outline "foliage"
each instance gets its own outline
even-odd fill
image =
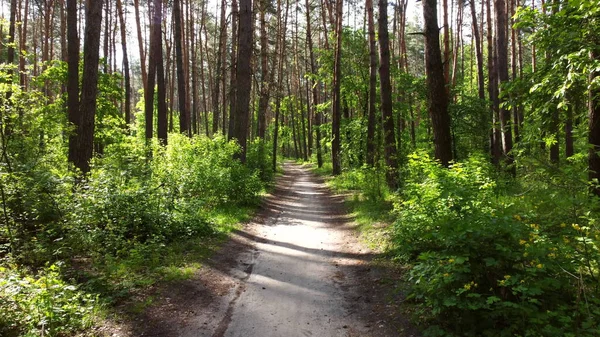
[[[600,227],[584,196],[565,201],[548,194],[547,186],[533,185],[526,195],[514,195],[512,190],[502,184],[503,180],[492,175],[493,169],[483,158],[473,157],[446,169],[422,153],[410,155],[405,185],[395,211],[398,217],[395,226],[395,252],[400,259],[413,265],[408,274],[409,296],[418,308],[418,314],[428,319],[430,325],[426,330],[427,335],[498,336],[566,336],[570,330],[573,336],[595,336],[600,323],[599,264]],[[551,217],[547,217],[546,208],[555,210]]]
[[[4,314],[0,315],[0,333],[4,336],[62,336],[75,333],[92,326],[98,314],[97,298],[91,295],[82,293],[78,288],[63,281],[57,265],[52,265],[34,276],[24,274],[14,269],[0,268],[0,311]]]

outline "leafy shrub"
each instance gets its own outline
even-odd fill
[[[97,317],[99,306],[96,298],[90,295],[86,295],[79,291],[76,286],[70,285],[61,280],[59,270],[56,265],[52,265],[41,272],[35,277],[22,274],[14,270],[8,270],[0,267],[0,313],[0,336],[62,336],[72,334],[90,327]]]
[[[262,187],[257,172],[232,159],[239,149],[235,143],[226,141],[222,138],[209,139],[202,137],[191,138],[173,134],[167,147],[154,145],[150,154],[141,140],[131,137],[127,141],[107,146],[104,158],[98,159],[88,180],[75,194],[74,202],[69,212],[69,222],[79,235],[78,242],[86,240],[101,251],[114,253],[136,242],[163,242],[210,233],[218,229],[212,225],[209,213],[212,209],[227,205],[243,205],[253,202]]]
[[[600,303],[598,288],[599,231],[595,221],[586,221],[589,225],[557,223],[539,223],[535,208],[528,208],[523,195],[511,195],[492,178],[492,170],[484,159],[475,157],[446,169],[424,154],[415,154],[410,156],[402,199],[396,206],[397,220],[395,227],[396,254],[413,266],[407,274],[409,286],[409,297],[416,303],[418,314],[427,319],[428,328],[425,332],[430,336],[597,336],[600,323]]]

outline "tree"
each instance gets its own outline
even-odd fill
[[[589,180],[593,182],[592,193],[600,198],[600,187],[599,183],[600,179],[600,102],[600,89],[596,83],[589,92],[589,130],[588,141],[590,145],[588,160],[588,170]],[[590,54],[591,60],[600,61],[600,52],[597,50],[593,50]],[[593,83],[600,75],[600,71],[594,70],[590,76],[590,82]]]
[[[441,51],[439,45],[439,29],[437,19],[437,4],[435,0],[423,0],[423,8],[425,27],[426,64],[428,99],[428,109],[432,124],[435,152],[435,158],[441,162],[444,166],[448,166],[452,158],[452,153],[450,127],[450,117],[448,111],[448,100],[445,85],[444,71],[441,56]]]
[[[321,133],[320,128],[321,116],[321,112],[316,108],[319,103],[319,98],[317,85],[319,81],[313,80],[312,83],[312,93],[314,112],[314,129],[316,136],[316,141],[315,139],[317,154],[317,164],[319,168],[322,167],[323,163],[321,143]],[[311,9],[309,0],[306,0],[306,19],[307,17],[306,25],[307,41],[309,53],[311,74],[316,75],[317,71],[315,63],[311,20]],[[312,139],[312,134],[308,136]]]
[[[332,154],[333,174],[337,175],[341,174],[341,144],[340,133],[341,111],[341,77],[342,45],[342,36],[343,32],[342,28],[343,18],[343,0],[336,0],[336,26],[335,30],[336,36],[336,45],[334,61],[333,88],[332,126]]]
[[[86,5],[86,22],[84,44],[84,57],[83,74],[81,87],[82,91],[79,109],[79,123],[76,128],[77,144],[72,163],[84,173],[88,173],[90,169],[90,163],[93,153],[95,123],[95,119],[97,107],[96,103],[98,91],[98,72],[99,58],[100,36],[100,29],[102,21],[102,0],[87,0]]]
[[[237,66],[236,78],[237,82],[237,95],[234,132],[233,133],[241,147],[241,152],[239,157],[242,162],[246,161],[247,142],[249,111],[249,106],[252,76],[251,64],[253,36],[252,13],[252,0],[240,0],[239,5],[239,24]]]
[[[503,84],[509,80],[508,65],[507,29],[506,6],[505,0],[495,0],[496,22],[496,44],[497,62],[496,66],[498,85],[499,89]],[[501,126],[502,140],[502,148],[505,161],[505,164],[509,166],[509,171],[514,175],[516,171],[513,165],[514,160],[511,154],[513,143],[511,125],[511,116],[510,112],[506,106],[502,105],[499,109],[499,117]]]
[[[127,34],[125,22],[124,17],[124,9],[121,0],[117,0],[117,7],[121,28],[121,40],[123,55],[123,67],[125,86],[125,123],[130,125],[131,119],[131,86],[130,71],[128,54],[127,47]]]
[[[392,107],[392,98],[390,74],[390,55],[388,25],[387,10],[388,5],[387,0],[379,0],[379,16],[378,25],[380,57],[380,65],[379,69],[380,81],[381,109],[382,110],[384,147],[385,158],[387,167],[386,174],[387,185],[392,189],[397,188],[398,174],[398,159],[394,127],[394,123]]]
[[[67,94],[68,94],[67,103],[68,120],[75,129],[69,136],[69,142],[68,157],[69,161],[75,164],[77,159],[77,153],[78,141],[77,137],[80,126],[79,93],[79,45],[77,9],[77,0],[67,0],[67,11],[68,59]]]
[[[373,0],[367,0],[366,5],[368,26],[369,44],[370,75],[369,80],[368,111],[367,149],[366,163],[371,167],[375,165],[375,156],[376,146],[375,137],[377,121],[376,120],[376,96],[377,74],[377,60],[375,34],[373,8]]]
[[[179,117],[180,132],[191,136],[191,131],[189,123],[189,112],[186,105],[187,97],[187,90],[186,79],[183,62],[182,42],[182,22],[180,0],[173,0],[173,18],[175,27],[174,28],[177,71],[177,86],[179,102],[179,107],[180,119]]]

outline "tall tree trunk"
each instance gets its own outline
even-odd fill
[[[98,72],[99,58],[100,36],[100,29],[102,21],[102,8],[103,0],[87,0],[86,5],[86,23],[84,43],[84,59],[82,83],[82,89],[80,105],[80,124],[76,131],[78,144],[74,161],[75,166],[85,173],[89,172],[90,168],[90,162],[93,152],[96,106],[98,87]]]
[[[252,14],[252,0],[240,0],[239,19],[239,30],[238,37],[236,77],[237,83],[235,124],[234,129],[234,135],[241,147],[241,153],[238,155],[242,163],[245,163],[246,159],[249,106],[252,77],[252,71],[251,66],[253,35]]]
[[[492,123],[492,128],[490,134],[490,152],[493,164],[499,165],[501,156],[502,155],[500,129],[497,127],[498,121],[498,95],[497,72],[496,68],[494,44],[492,24],[491,7],[491,0],[485,0],[486,8],[487,30],[488,71],[488,91],[489,99],[491,103],[490,108],[490,112]]]
[[[126,26],[124,18],[124,9],[121,0],[117,0],[117,7],[121,28],[121,40],[123,56],[124,75],[125,85],[125,122],[129,125],[131,121],[131,87],[130,72],[128,55],[127,46],[127,41]]]
[[[278,63],[277,83],[275,103],[275,119],[273,137],[272,166],[273,171],[275,172],[277,168],[277,158],[280,111],[283,87],[283,71],[285,62],[286,48],[285,37],[288,20],[289,6],[290,5],[289,0],[286,0],[286,8],[284,17],[282,21],[281,0],[277,0],[277,11],[278,29],[276,50],[276,54]]]
[[[20,34],[20,49],[21,51],[19,59],[19,64],[20,82],[21,88],[25,90],[27,86],[27,76],[25,72],[25,55],[27,51],[27,33],[29,17],[29,0],[25,0],[24,9],[23,19],[23,24],[19,26]],[[77,11],[75,7],[74,11],[75,15],[74,20],[74,24],[77,25]],[[74,32],[77,37],[77,28],[75,25]],[[68,45],[67,47],[67,56],[68,54]],[[68,32],[65,34],[68,36]],[[76,46],[79,48],[79,45]]]
[[[213,92],[213,119],[212,132],[217,134],[221,114],[220,103],[219,101],[221,88],[220,86],[222,81],[222,69],[225,57],[226,31],[226,23],[225,19],[226,5],[226,0],[222,0],[221,5],[220,30],[218,51],[217,54],[215,88]]]
[[[377,127],[376,108],[376,95],[377,73],[377,56],[375,36],[373,6],[373,0],[367,0],[366,5],[368,26],[369,44],[370,73],[369,82],[368,107],[367,145],[367,154],[366,159],[367,165],[371,167],[375,165],[375,154],[376,148],[375,135]]]
[[[479,99],[484,100],[485,98],[485,88],[484,71],[482,49],[480,33],[477,21],[477,17],[475,5],[475,0],[469,0],[471,9],[473,33],[475,42],[475,51],[477,62],[478,93]]]
[[[268,45],[267,27],[266,25],[265,14],[267,10],[268,2],[265,0],[260,0],[260,35],[261,57],[261,82],[260,95],[257,120],[258,137],[261,139],[265,139],[267,119],[266,119],[269,100],[269,91],[270,75],[268,63],[269,56]]]
[[[434,138],[435,156],[444,166],[448,166],[452,158],[451,136],[450,129],[450,117],[448,111],[448,100],[445,85],[444,71],[439,44],[439,29],[437,21],[437,13],[436,0],[423,0],[423,8],[425,27],[426,65],[428,96],[428,108],[432,124]]]
[[[321,144],[321,133],[320,129],[321,113],[317,108],[318,104],[319,104],[318,95],[317,81],[313,79],[312,88],[313,105],[314,113],[314,130],[316,134],[316,138],[317,164],[320,169],[323,164]],[[307,40],[309,52],[311,72],[312,74],[316,74],[317,72],[315,61],[313,46],[313,40],[312,36],[311,23],[310,4],[309,0],[306,0],[307,14],[306,12],[307,18]],[[312,134],[310,137],[312,138]]]
[[[450,81],[450,60],[451,56],[450,45],[450,34],[449,25],[448,10],[448,0],[443,0],[443,34],[444,38],[443,42],[444,46],[444,56],[442,61],[443,63],[444,74],[445,84],[448,85]],[[448,87],[445,88],[446,92],[448,93]]]
[[[343,16],[343,0],[336,0],[336,26],[335,30],[336,34],[336,42],[333,84],[333,99],[332,122],[332,154],[333,174],[337,175],[341,174],[341,142],[340,133],[341,111],[341,72],[342,36],[343,32],[342,28]]]
[[[68,46],[68,56],[67,101],[68,121],[75,127],[75,131],[70,134],[69,137],[68,160],[76,165],[78,142],[78,134],[80,127],[79,92],[79,46],[80,42],[78,34],[78,29],[77,25],[78,21],[77,0],[67,0],[67,24]]]
[[[145,102],[145,136],[148,143],[153,137],[154,111],[154,97],[155,89],[158,52],[158,48],[163,48],[160,44],[161,36],[160,18],[161,14],[154,13],[152,16],[151,25],[150,43],[148,65],[147,80],[144,104]],[[157,12],[156,4],[153,6],[149,6],[149,10],[152,11]]]
[[[396,144],[393,114],[391,85],[390,74],[390,56],[387,9],[388,5],[387,0],[379,0],[379,11],[378,28],[379,38],[380,60],[379,72],[380,78],[380,85],[381,105],[383,124],[384,150],[387,169],[386,170],[386,178],[388,186],[393,190],[397,188],[398,184],[398,156]]]
[[[163,57],[162,26],[163,19],[162,18],[163,10],[162,5],[164,0],[155,0],[155,26],[157,43],[156,44],[156,59],[157,93],[157,136],[161,144],[167,145],[167,138],[168,130],[167,117],[166,92],[166,85],[164,63]]]
[[[144,44],[144,40],[142,36],[142,30],[140,21],[139,4],[139,0],[134,0],[134,8],[136,23],[137,35],[139,48],[140,60],[140,65],[142,76],[142,80],[145,91],[149,89],[147,87],[148,79],[148,75],[146,69],[146,58]]]
[[[189,117],[189,113],[186,106],[187,90],[183,61],[182,44],[183,44],[182,37],[182,22],[180,0],[173,0],[173,10],[174,30],[176,55],[178,95],[179,101],[179,107],[180,119],[179,117],[180,132],[190,136]]]
[[[496,35],[497,39],[496,43],[497,61],[496,68],[497,72],[498,86],[500,88],[502,84],[509,81],[508,62],[507,29],[506,5],[505,0],[495,0],[496,24]],[[511,125],[511,116],[510,112],[505,106],[501,106],[499,110],[499,115],[501,127],[502,137],[503,153],[506,165],[509,165],[509,170],[513,175],[517,172],[513,165],[514,160],[510,153],[512,149],[513,143]]]
[[[596,84],[589,92],[589,130],[588,141],[590,146],[588,160],[588,164],[589,180],[595,184],[592,187],[592,193],[600,198],[600,114],[600,90]],[[596,50],[591,52],[591,58],[597,61],[600,61],[600,52]],[[596,71],[590,75],[590,84],[600,75],[600,72]]]
[[[237,0],[232,0],[232,19],[232,30],[232,42],[230,78],[229,105],[229,117],[228,134],[230,139],[233,133],[235,118],[236,118],[235,113],[236,109],[235,105],[237,102],[236,96],[238,87],[236,78],[237,70],[237,52],[236,47],[239,38],[238,33],[238,7]],[[223,116],[223,129],[225,134],[226,113]],[[227,97],[224,93],[223,100],[223,106],[226,106],[226,99]],[[226,72],[223,68],[223,80],[226,76]],[[225,79],[222,86],[225,88]],[[222,61],[225,62],[225,55]]]

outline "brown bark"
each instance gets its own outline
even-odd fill
[[[260,24],[261,70],[261,82],[260,95],[257,120],[258,128],[257,126],[259,139],[264,139],[266,133],[267,113],[269,98],[269,92],[270,74],[268,62],[269,54],[268,47],[267,24],[266,26],[265,14],[267,10],[268,3],[266,0],[262,0],[260,3],[260,12],[259,16]]]
[[[315,139],[317,154],[317,164],[319,168],[323,165],[322,153],[321,144],[321,133],[320,128],[321,114],[316,108],[319,103],[318,94],[317,81],[312,80],[312,95],[313,99],[314,119],[314,129],[316,136],[316,141]],[[317,71],[315,63],[311,23],[310,6],[309,0],[306,0],[307,14],[307,40],[309,53],[311,72],[312,74],[316,74]]]
[[[507,32],[506,23],[506,7],[505,0],[495,0],[496,22],[496,41],[497,65],[496,63],[497,77],[499,88],[503,84],[509,81],[508,62]],[[514,161],[511,154],[513,143],[511,125],[511,115],[509,110],[503,105],[499,110],[499,114],[502,136],[503,153],[505,162],[509,167],[510,173],[514,175],[516,171],[513,165]]]
[[[68,93],[67,103],[68,121],[76,128],[69,136],[68,160],[75,164],[76,160],[78,143],[77,140],[77,134],[80,124],[79,97],[79,41],[77,23],[77,0],[67,0],[67,23],[68,45],[68,60],[67,95]]]
[[[130,71],[127,44],[126,26],[124,18],[124,9],[121,0],[117,0],[117,7],[121,28],[121,42],[122,46],[123,58],[125,89],[125,123],[130,125],[131,119],[131,88]]]
[[[380,86],[381,104],[385,160],[387,168],[386,173],[386,178],[388,186],[393,190],[397,188],[398,184],[398,157],[396,144],[392,104],[392,97],[390,73],[390,54],[387,9],[388,5],[387,0],[379,0],[379,15],[378,24],[380,59],[379,73],[380,77]]]
[[[596,86],[589,91],[589,131],[588,140],[590,147],[588,158],[588,176],[590,181],[594,184],[591,189],[592,193],[600,198],[600,186],[599,182],[600,178],[600,100],[600,88]],[[593,51],[590,56],[596,61],[600,60],[600,52],[597,51]],[[595,71],[590,76],[590,82],[594,82],[594,79],[600,76],[600,72]]]
[[[477,21],[477,16],[475,6],[475,0],[470,0],[470,5],[472,18],[473,22],[472,21],[473,32],[475,43],[475,52],[477,61],[478,91],[478,95],[481,100],[485,100],[485,89],[484,70],[483,63],[482,46],[480,33]]]
[[[142,80],[144,87],[145,91],[147,90],[148,76],[146,69],[146,58],[144,44],[144,40],[142,36],[142,32],[140,20],[139,5],[139,0],[134,0],[134,7],[136,23],[138,41],[139,47],[140,61],[140,65],[142,76]]]
[[[341,142],[340,133],[341,111],[341,70],[342,38],[343,4],[343,0],[336,0],[336,26],[335,30],[336,36],[336,40],[334,64],[333,85],[333,97],[332,120],[332,158],[333,174],[337,175],[341,174]]]
[[[187,89],[186,80],[183,62],[184,62],[183,58],[182,43],[183,45],[182,36],[182,22],[180,0],[173,0],[173,9],[174,31],[176,56],[177,76],[177,88],[179,103],[179,113],[180,115],[179,120],[180,132],[190,136],[189,114],[186,103],[187,93]]]
[[[221,91],[222,73],[223,64],[225,59],[226,31],[227,28],[225,18],[226,0],[222,0],[221,5],[220,27],[219,44],[216,59],[217,59],[216,70],[215,88],[212,94],[213,106],[213,119],[212,132],[217,134],[221,115],[220,103],[219,100]],[[223,125],[223,129],[225,129],[225,125]],[[224,130],[223,133],[225,135]]]
[[[164,66],[162,42],[162,23],[163,21],[162,16],[163,12],[162,3],[163,0],[155,0],[155,17],[154,21],[155,37],[157,39],[155,52],[156,54],[157,98],[157,136],[161,144],[166,145],[167,141],[168,128],[167,119],[166,90],[165,71]]]
[[[86,5],[86,23],[84,43],[83,70],[81,99],[79,109],[80,123],[76,131],[78,144],[74,158],[74,165],[84,173],[90,172],[90,162],[93,152],[96,106],[98,87],[98,70],[99,60],[100,30],[102,19],[102,0],[87,0]]]
[[[234,135],[241,147],[241,151],[239,158],[243,164],[246,160],[248,123],[249,115],[249,106],[252,76],[251,60],[252,58],[253,29],[252,20],[252,0],[240,0],[239,5],[239,31],[238,35],[237,60],[238,65],[236,69],[237,91],[236,95]]]
[[[369,80],[368,109],[367,141],[367,148],[366,163],[371,167],[375,165],[375,152],[376,150],[375,135],[377,127],[376,108],[376,95],[377,73],[377,60],[374,23],[373,4],[373,0],[367,0],[366,5],[368,26],[369,44],[370,75]]]
[[[423,8],[425,27],[426,65],[428,96],[428,109],[432,123],[434,138],[435,154],[435,158],[441,162],[443,166],[448,166],[452,158],[451,138],[450,129],[450,117],[448,111],[448,100],[445,85],[444,71],[439,44],[439,29],[437,21],[437,9],[435,0],[423,0]]]

